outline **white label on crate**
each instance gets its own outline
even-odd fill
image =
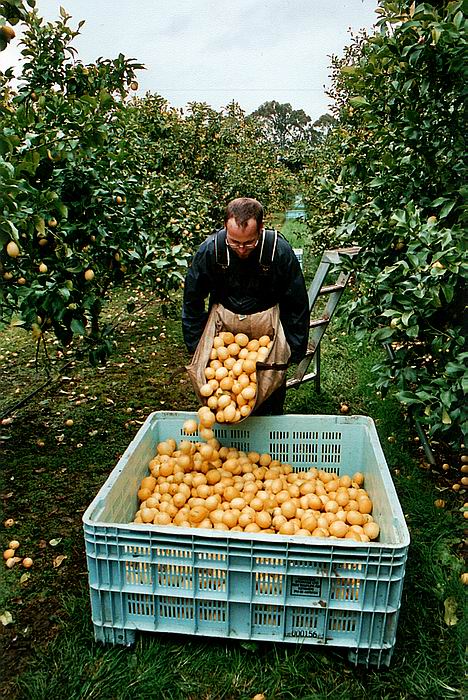
[[[321,584],[322,582],[320,578],[310,577],[291,577],[291,595],[314,597],[319,597],[321,594]]]

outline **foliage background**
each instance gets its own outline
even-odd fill
[[[233,103],[219,113],[204,104],[190,103],[186,115],[170,107],[160,96],[150,94],[140,99],[130,97],[137,86],[136,73],[144,66],[119,54],[115,60],[101,59],[85,66],[77,57],[72,43],[79,31],[71,28],[70,16],[61,8],[58,22],[45,23],[33,8],[17,0],[0,4],[3,20],[25,22],[22,71],[16,88],[11,69],[0,75],[0,113],[4,130],[0,133],[0,277],[0,316],[5,323],[15,317],[40,343],[44,331],[51,329],[65,346],[77,335],[83,338],[92,362],[104,361],[113,348],[112,328],[100,321],[109,289],[131,275],[167,298],[181,285],[192,249],[221,223],[224,206],[232,197],[255,194],[269,211],[285,209],[294,190],[289,170],[277,160],[276,148],[262,139],[258,124],[247,122],[241,109]],[[11,240],[19,246],[19,255],[10,256],[6,247]]]
[[[467,386],[464,317],[465,282],[467,272],[464,203],[466,195],[465,123],[466,73],[466,12],[462,1],[424,3],[380,1],[377,31],[372,36],[356,35],[342,58],[334,58],[332,96],[335,101],[338,124],[315,153],[303,176],[305,199],[309,213],[311,247],[360,245],[364,250],[352,263],[356,270],[355,298],[349,307],[349,322],[360,338],[370,331],[372,339],[392,346],[392,353],[375,367],[376,386],[382,390],[395,389],[399,398],[427,429],[433,438],[444,439],[458,448],[466,438],[467,416],[464,398]]]

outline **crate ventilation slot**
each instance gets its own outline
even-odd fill
[[[124,552],[131,555],[135,557],[139,557],[143,556],[148,558],[150,554],[150,547],[147,547],[135,545],[124,545]]]
[[[189,619],[193,620],[194,618],[193,600],[185,598],[174,598],[165,596],[161,596],[158,601],[158,610],[160,618],[167,618],[180,620]]]
[[[351,611],[330,611],[330,614],[328,624],[328,630],[336,632],[352,632],[356,631],[359,614]]]
[[[205,591],[226,591],[226,585],[227,573],[225,570],[217,569],[198,569],[198,589]]]
[[[341,433],[325,432],[321,434],[324,441],[321,445],[321,460],[324,464],[331,463],[340,463],[341,459],[341,441]]]
[[[151,567],[147,562],[127,562],[125,564],[126,582],[132,585],[152,585]]]
[[[261,572],[255,574],[255,590],[257,594],[263,595],[278,596],[283,594],[284,579],[283,575],[266,573]]]
[[[331,583],[330,596],[331,600],[344,601],[359,601],[361,582],[359,579],[351,578],[341,578],[339,579],[332,579]]]
[[[159,564],[157,568],[157,577],[158,585],[164,587],[172,587],[182,589],[193,589],[193,568],[189,566],[184,566],[173,564]]]
[[[282,608],[276,606],[260,605],[253,605],[252,620],[254,626],[263,627],[279,627],[282,623]]]
[[[308,569],[322,575],[328,575],[329,571],[329,562],[322,562],[302,560],[291,560],[289,563],[289,569]]]
[[[255,563],[257,564],[269,566],[282,567],[284,566],[284,561],[282,558],[262,557],[255,557]]]
[[[155,608],[153,595],[135,594],[136,595],[129,594],[127,599],[128,613],[131,615],[142,616],[140,615],[149,616],[154,616]]]
[[[297,607],[299,608],[292,608],[291,614],[292,616],[291,622],[293,631],[302,630],[315,630],[318,626],[322,611],[312,608]]]
[[[364,573],[366,568],[364,564],[358,563],[341,563],[336,566],[336,572],[345,572],[345,574],[352,573],[360,573],[360,572]]]
[[[198,553],[198,560],[213,561],[218,561],[222,562],[226,561],[227,557],[226,553],[218,552],[206,552],[202,551]]]
[[[198,608],[199,618],[201,621],[212,622],[226,622],[227,616],[226,601],[198,601]]]
[[[309,468],[317,462],[318,454],[318,432],[301,431],[301,432],[292,432],[292,461],[295,463],[306,463]]]
[[[241,439],[245,440],[250,438],[250,431],[245,429],[234,429],[216,428],[215,426],[214,431],[215,435],[221,437],[225,438],[227,437],[235,439]]]
[[[178,549],[176,548],[172,549],[160,548],[156,548],[156,553],[159,558],[169,557],[170,558],[188,559],[191,560],[192,558],[192,554],[191,550]]]

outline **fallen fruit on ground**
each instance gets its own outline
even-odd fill
[[[13,556],[15,557],[11,557],[6,560],[6,566],[9,568],[13,568],[13,566],[21,561],[21,557],[17,557]]]

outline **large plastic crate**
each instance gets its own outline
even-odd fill
[[[354,541],[248,533],[136,524],[132,522],[137,506],[137,490],[158,442],[167,438],[188,439],[182,432],[183,421],[197,414],[181,412],[157,412],[150,415],[83,516],[93,624],[97,641],[132,645],[136,631],[167,632],[228,638],[323,645],[345,648],[352,662],[388,666],[394,647],[409,540],[409,534],[372,419],[361,416],[317,416],[295,415],[249,418],[237,427],[215,426],[215,433],[221,443],[246,451],[266,452],[299,470],[314,466],[343,475],[361,471],[365,476],[365,486],[374,501],[374,516],[381,528],[379,542],[359,543]]]

